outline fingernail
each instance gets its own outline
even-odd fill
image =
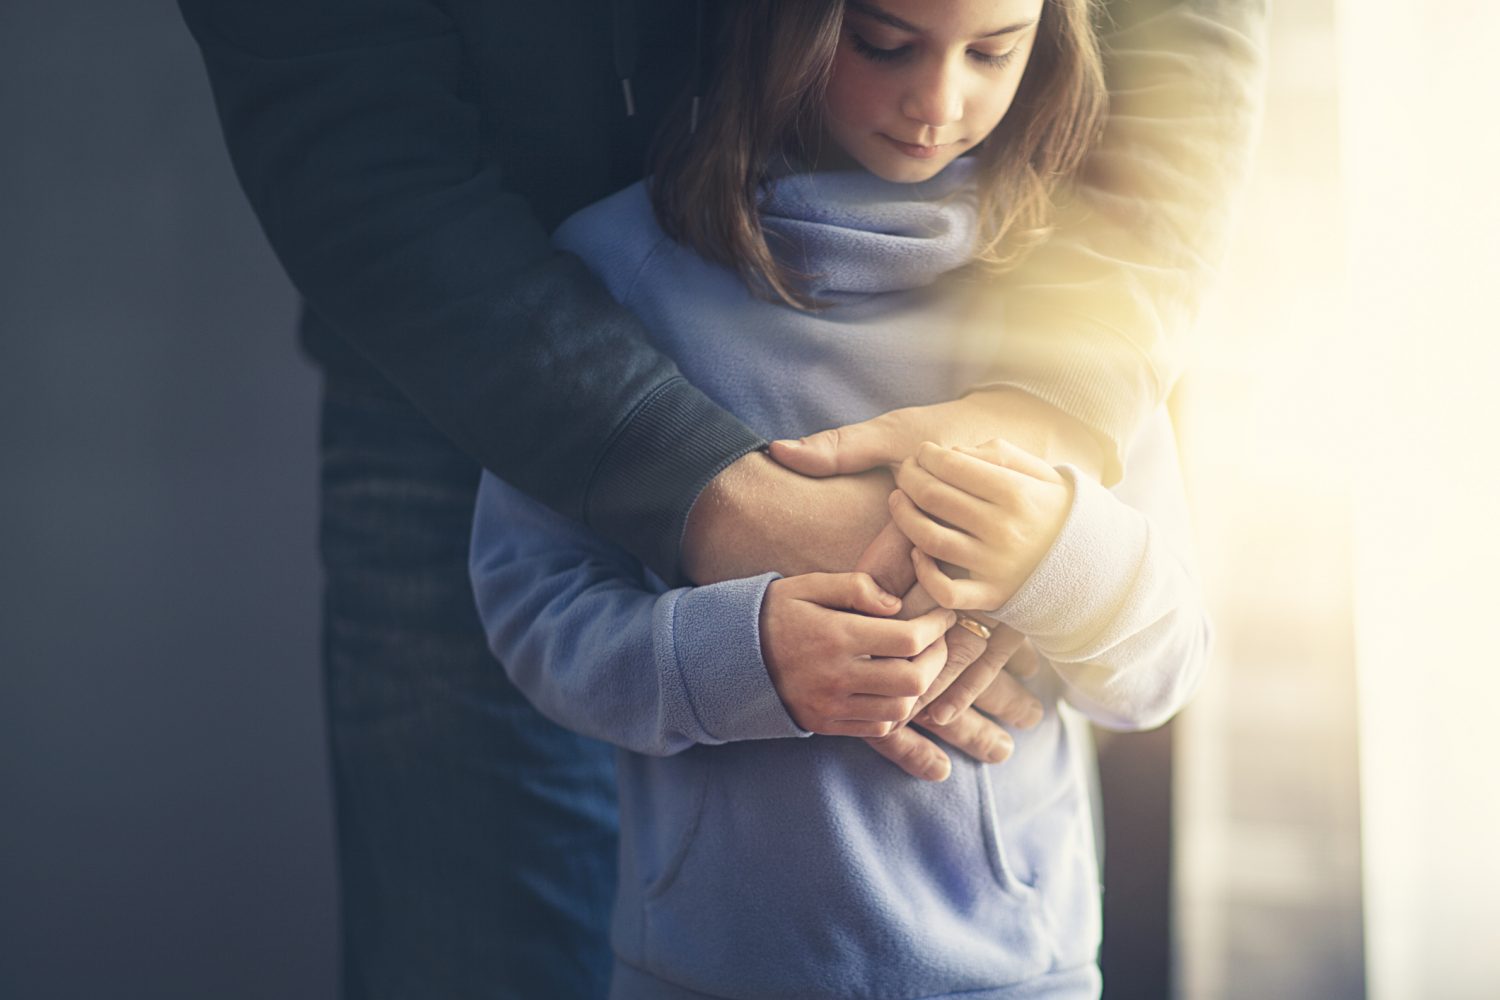
[[[897,606],[901,603],[900,599],[895,596],[888,593],[882,593],[880,599],[882,604],[891,607]]]
[[[956,714],[955,709],[949,705],[944,705],[930,711],[930,715],[935,725],[946,725],[951,722]]]

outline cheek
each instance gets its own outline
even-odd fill
[[[982,123],[986,134],[996,126],[1005,116],[1010,108],[1019,85],[1019,74],[1008,82],[998,87],[992,87],[982,90],[974,99],[970,106],[973,112],[972,119],[977,123]]]
[[[825,98],[825,108],[830,117],[839,123],[857,125],[876,123],[880,120],[882,103],[880,81],[864,62],[846,55],[842,48],[835,60]]]

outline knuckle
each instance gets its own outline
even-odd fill
[[[915,669],[903,670],[898,676],[898,683],[896,687],[899,698],[914,698],[924,693],[927,686],[927,681],[920,671]]]
[[[952,669],[958,671],[965,671],[976,662],[976,657],[970,645],[962,642],[955,637],[949,641],[949,648],[946,663]]]

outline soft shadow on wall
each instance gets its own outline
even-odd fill
[[[332,858],[316,654],[314,378],[294,350],[294,296],[243,201],[227,162],[197,51],[170,0],[131,3],[6,0],[0,9],[0,234],[0,452],[0,803],[0,997],[205,998],[333,996],[336,964]]]

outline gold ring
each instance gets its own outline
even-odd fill
[[[981,622],[965,614],[957,614],[957,624],[974,635],[984,640],[990,639],[992,633],[990,628]]]

